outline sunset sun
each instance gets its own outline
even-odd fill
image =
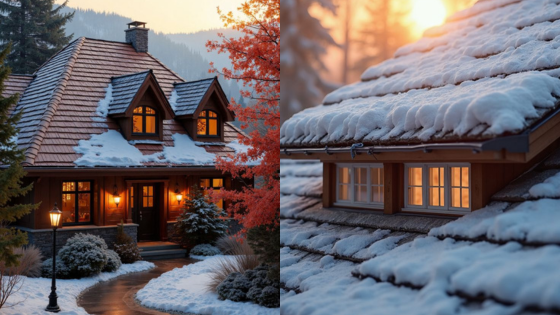
[[[414,27],[414,32],[419,38],[425,30],[431,27],[436,26],[442,24],[445,20],[447,13],[444,4],[439,0],[413,0],[413,4],[410,16],[411,21],[415,24]]]

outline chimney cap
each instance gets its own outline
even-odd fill
[[[139,27],[145,28],[146,22],[134,21],[133,22],[127,23],[129,29],[132,27],[130,26]]]

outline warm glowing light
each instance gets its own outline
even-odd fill
[[[56,228],[59,226],[60,220],[62,213],[58,208],[56,203],[55,202],[54,207],[50,212],[49,210],[50,223],[51,221],[51,227]]]
[[[119,196],[114,196],[114,201],[117,207],[118,207],[120,202],[121,202],[121,197]]]
[[[425,30],[431,27],[443,24],[445,20],[447,14],[446,9],[444,5],[441,0],[413,0],[413,6],[410,14],[410,18],[414,24],[414,33],[420,38]]]
[[[177,194],[176,197],[179,204],[180,204],[181,200],[182,200],[183,196],[182,194]]]

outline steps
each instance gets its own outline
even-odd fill
[[[186,254],[186,250],[181,248],[181,246],[175,243],[167,242],[139,242],[138,245],[141,255],[144,260],[158,260],[180,258],[184,258]]]

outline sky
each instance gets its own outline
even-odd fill
[[[91,9],[100,12],[111,12],[147,23],[146,27],[150,28],[157,32],[170,33],[189,33],[207,29],[222,28],[223,25],[217,13],[217,7],[226,12],[232,11],[236,12],[238,6],[246,0],[69,0],[68,5],[70,7],[85,9]],[[56,0],[56,4],[61,4],[65,0]]]

